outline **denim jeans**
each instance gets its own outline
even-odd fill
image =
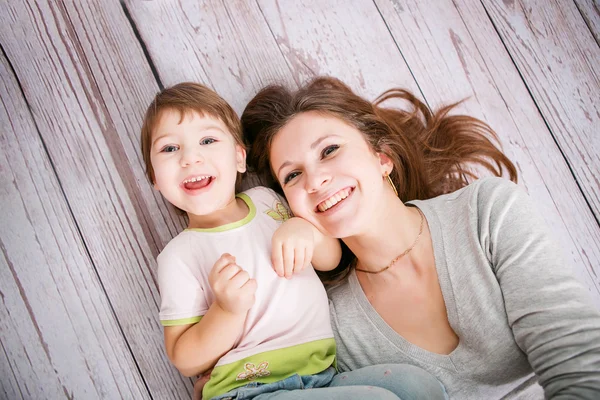
[[[385,400],[447,399],[446,393],[440,382],[432,375],[420,368],[405,364],[373,365],[349,372],[337,374],[334,368],[330,368],[316,375],[304,376],[294,375],[277,382],[265,384],[253,382],[212,399],[213,400],[279,400],[362,399]]]

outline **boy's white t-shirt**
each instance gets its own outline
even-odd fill
[[[158,280],[161,297],[160,321],[165,326],[183,325],[198,322],[216,299],[209,284],[208,277],[213,265],[224,252],[235,256],[237,264],[249,273],[257,281],[256,302],[249,310],[243,329],[231,350],[219,359],[203,392],[204,398],[211,398],[253,381],[269,383],[284,379],[294,374],[309,375],[318,373],[332,365],[335,357],[335,345],[329,317],[327,294],[314,269],[308,268],[289,279],[279,277],[273,269],[271,261],[271,240],[274,232],[290,215],[284,201],[272,190],[262,187],[255,187],[237,195],[248,204],[249,213],[243,220],[211,229],[187,229],[171,240],[158,257]]]

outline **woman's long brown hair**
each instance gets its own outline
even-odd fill
[[[396,187],[402,201],[430,198],[459,189],[478,177],[482,168],[497,176],[507,175],[513,181],[517,181],[517,172],[513,164],[496,145],[499,139],[491,127],[481,120],[465,115],[448,115],[458,103],[452,104],[433,112],[421,101],[408,91],[401,89],[392,89],[385,92],[372,103],[355,94],[349,87],[337,79],[329,77],[317,77],[295,92],[281,85],[266,86],[246,106],[241,118],[245,140],[248,148],[248,167],[257,172],[266,185],[283,194],[281,187],[273,175],[270,164],[270,149],[273,138],[293,117],[304,112],[313,111],[334,116],[362,132],[373,151],[386,154],[392,161],[394,166],[390,176]],[[339,279],[347,274],[349,261],[354,257],[346,253],[340,265],[325,280],[334,276]],[[400,99],[407,105],[406,109],[387,108],[381,104],[390,99]]]

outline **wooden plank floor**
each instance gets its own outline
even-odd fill
[[[318,73],[336,76],[370,99],[394,85],[409,88],[432,107],[467,98],[459,110],[486,120],[499,133],[505,151],[518,167],[521,183],[539,205],[568,262],[600,309],[600,7],[597,0],[372,0],[303,1],[291,0],[262,0],[150,2],[144,1],[9,0],[0,4],[0,196],[2,211],[0,218],[0,399],[82,398],[189,399],[192,381],[180,376],[164,356],[161,328],[157,316],[159,300],[154,257],[184,225],[146,180],[137,137],[145,108],[159,88],[186,80],[201,81],[223,95],[239,113],[257,90],[268,83],[281,82],[296,86]]]

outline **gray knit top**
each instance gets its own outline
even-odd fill
[[[459,346],[449,356],[431,353],[403,339],[374,310],[361,288],[354,271],[340,284],[329,290],[331,317],[337,344],[338,367],[342,371],[383,363],[409,363],[421,367],[435,375],[445,386],[451,399],[471,399],[532,398],[539,397],[600,399],[600,312],[596,309],[583,286],[573,276],[571,270],[564,262],[560,245],[553,240],[535,206],[521,188],[509,181],[498,178],[485,178],[453,193],[428,200],[409,202],[423,211],[431,231],[436,267],[450,325],[459,337]]]

